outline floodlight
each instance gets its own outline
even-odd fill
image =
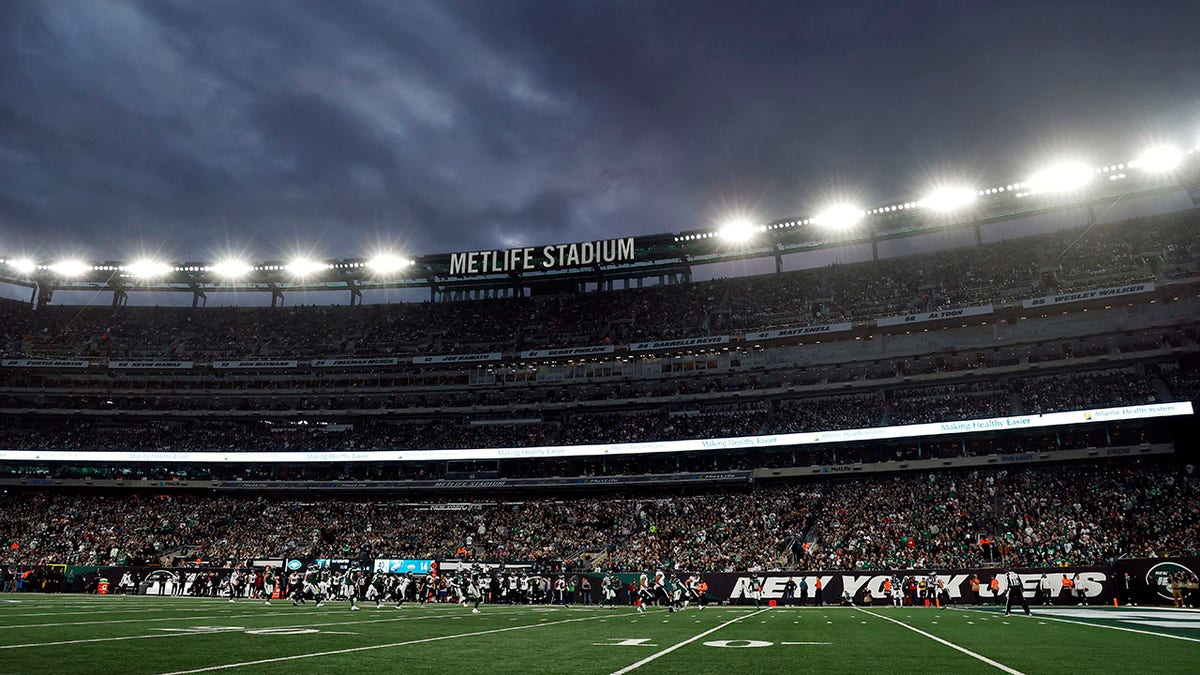
[[[1183,162],[1184,153],[1175,147],[1163,145],[1152,147],[1143,152],[1136,161],[1135,167],[1151,173],[1165,173],[1175,170]]]
[[[388,274],[397,272],[411,265],[413,261],[391,254],[381,254],[374,257],[367,262],[367,265],[373,272],[381,274]]]
[[[125,265],[123,270],[136,277],[143,278],[148,278],[162,276],[172,271],[172,266],[162,262],[144,259]]]
[[[10,260],[6,262],[15,272],[22,274],[29,274],[35,271],[37,267],[35,260],[27,259],[22,259]]]
[[[735,242],[746,242],[753,238],[757,232],[757,228],[745,219],[735,219],[721,226],[717,234],[724,239]]]
[[[234,259],[228,259],[217,262],[210,267],[210,270],[217,276],[229,279],[234,279],[239,278],[249,273],[252,269],[251,265],[242,261]]]
[[[823,227],[833,229],[848,229],[857,224],[866,215],[862,209],[849,205],[838,205],[826,209],[813,218],[813,222]]]
[[[1095,172],[1082,163],[1064,163],[1043,170],[1036,173],[1025,182],[1033,192],[1071,192],[1083,188],[1094,176]]]
[[[977,197],[977,190],[963,187],[942,187],[934,191],[919,202],[920,206],[936,211],[947,212],[958,210],[973,203]]]
[[[54,272],[65,278],[72,278],[80,276],[91,270],[91,266],[84,262],[76,259],[67,259],[51,264],[48,268]]]
[[[328,265],[320,262],[299,258],[291,261],[285,267],[286,270],[296,276],[305,276],[328,269]]]

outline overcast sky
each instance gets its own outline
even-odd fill
[[[315,0],[202,2],[6,1],[0,12],[0,254],[60,255],[66,251],[96,259],[155,253],[174,259],[208,259],[234,251],[265,259],[309,252],[328,257],[364,256],[383,246],[424,253],[593,239],[707,226],[737,212],[763,220],[812,213],[831,200],[849,198],[865,206],[915,196],[940,177],[960,177],[981,186],[1020,179],[1046,160],[1072,155],[1100,164],[1124,160],[1148,141],[1200,142],[1200,2],[747,2],[541,2],[509,0],[434,2]]]

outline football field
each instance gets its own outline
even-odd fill
[[[1064,608],[1035,611],[1034,617],[1004,616],[998,609],[854,608],[754,608],[713,606],[674,613],[655,608],[642,615],[629,608],[484,606],[478,615],[458,606],[364,607],[352,612],[345,601],[295,607],[285,600],[266,606],[256,601],[183,598],[13,594],[0,597],[0,672],[29,674],[106,673],[355,673],[378,672],[454,673],[731,673],[821,671],[833,672],[952,673],[1192,673],[1200,671],[1200,611],[1153,608]]]

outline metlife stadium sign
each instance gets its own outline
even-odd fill
[[[453,276],[499,274],[514,272],[528,272],[627,263],[635,261],[634,237],[588,242],[495,250],[464,252],[451,254],[449,275]]]
[[[1126,420],[1191,415],[1194,407],[1190,401],[1149,404],[1042,414],[893,426],[740,437],[628,443],[502,448],[472,448],[435,450],[407,449],[372,451],[272,452],[150,452],[23,450],[0,450],[0,461],[141,462],[206,463],[295,463],[407,461],[608,456],[732,449],[743,449],[925,437],[1090,424]]]

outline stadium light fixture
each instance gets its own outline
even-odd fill
[[[91,266],[81,260],[75,259],[69,259],[56,262],[50,265],[49,269],[64,278],[73,278],[81,276],[91,270]]]
[[[1053,166],[1036,173],[1024,182],[1032,192],[1064,193],[1080,190],[1088,184],[1094,176],[1095,172],[1082,163],[1071,162]]]
[[[36,270],[37,266],[36,262],[31,259],[25,258],[10,260],[6,263],[16,272],[22,274],[31,274]]]
[[[721,226],[717,234],[722,238],[734,242],[746,242],[754,238],[758,230],[749,220],[738,218],[730,221]]]
[[[859,223],[865,215],[863,210],[855,206],[842,204],[830,207],[821,212],[813,218],[813,222],[822,227],[830,229],[848,229]]]
[[[141,259],[124,266],[124,271],[138,278],[148,278],[159,277],[167,274],[172,271],[172,266],[163,262],[145,259]]]
[[[1131,165],[1150,173],[1167,173],[1176,169],[1183,163],[1184,153],[1176,147],[1167,145],[1161,145],[1152,147],[1143,152]]]
[[[978,196],[978,190],[962,187],[943,187],[935,190],[918,203],[922,207],[941,212],[951,212],[965,207],[975,202]]]
[[[287,271],[296,276],[307,276],[317,272],[326,270],[329,266],[325,263],[302,258],[291,260],[285,267]]]
[[[244,276],[252,270],[252,266],[245,262],[234,259],[227,259],[215,263],[210,267],[210,271],[217,276],[227,279],[236,279]]]
[[[368,268],[374,272],[380,274],[388,274],[397,272],[411,265],[413,261],[391,254],[380,254],[370,259],[367,263]]]

